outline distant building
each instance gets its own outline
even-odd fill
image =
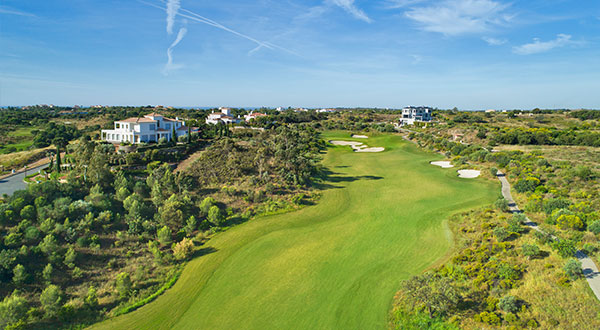
[[[151,113],[142,117],[134,117],[114,122],[114,129],[110,130],[102,130],[101,134],[102,140],[113,143],[119,143],[126,142],[136,144],[143,142],[158,142],[161,138],[172,139],[173,129],[175,129],[176,137],[187,135],[189,128],[185,126],[185,122],[178,119],[174,119],[166,118],[159,114],[155,113]],[[198,132],[197,128],[192,129],[192,132]]]
[[[433,109],[429,107],[424,107],[422,106],[418,107],[411,106],[403,108],[402,113],[402,117],[400,120],[402,125],[412,125],[416,122],[430,122],[432,119],[432,113]]]
[[[206,122],[207,124],[211,124],[215,125],[221,123],[229,124],[233,123],[237,123],[241,120],[234,118],[231,114],[231,109],[229,108],[219,108],[219,112],[214,112],[208,115]]]
[[[244,116],[245,121],[248,122],[252,120],[257,118],[266,116],[266,114],[255,112],[251,111],[250,114]]]
[[[497,111],[494,109],[489,109],[484,111],[486,112],[484,113],[493,113]]]
[[[322,108],[324,109],[319,109],[315,111],[318,113],[332,113],[338,111],[335,109],[328,109]]]

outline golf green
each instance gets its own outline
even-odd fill
[[[366,139],[351,139],[345,133],[327,133],[326,139],[362,141],[372,147],[385,147],[386,151],[379,153],[356,153],[348,146],[331,147],[325,155],[323,163],[332,172],[323,187],[322,197],[317,204],[292,213],[257,218],[217,235],[205,245],[206,254],[189,262],[177,283],[153,302],[131,313],[100,323],[95,327],[111,329],[386,329],[393,296],[403,279],[423,271],[445,255],[453,244],[444,220],[459,211],[491,203],[497,197],[499,189],[497,183],[481,178],[473,179],[458,179],[455,169],[443,169],[428,164],[443,157],[421,151],[397,135],[379,135]]]

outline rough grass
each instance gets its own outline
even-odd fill
[[[451,244],[444,219],[459,211],[491,203],[498,196],[499,184],[482,179],[466,180],[457,178],[454,169],[444,170],[427,164],[442,156],[422,152],[398,136],[382,135],[368,139],[368,145],[386,147],[383,153],[353,153],[349,147],[332,147],[324,158],[324,164],[332,171],[323,185],[322,198],[317,204],[292,213],[258,218],[217,235],[206,244],[198,257],[188,263],[174,287],[151,303],[129,314],[98,324],[96,328],[115,329],[165,329],[169,328],[236,329],[385,329],[393,297],[402,280],[427,268],[444,256]],[[328,138],[350,137],[345,133],[329,133]]]

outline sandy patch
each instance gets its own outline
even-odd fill
[[[328,141],[334,145],[347,146],[351,146],[354,151],[357,152],[381,152],[385,150],[385,148],[381,147],[369,147],[360,142],[352,141]]]
[[[481,172],[478,170],[459,170],[458,173],[460,178],[476,178],[480,176]]]
[[[369,137],[365,135],[352,135],[352,138],[355,138],[366,139]]]
[[[431,165],[440,166],[438,167],[447,168],[451,168],[455,166],[453,165],[452,165],[450,161],[433,161],[435,162],[430,162]]]

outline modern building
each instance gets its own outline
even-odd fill
[[[157,142],[162,138],[166,138],[169,142],[172,138],[175,129],[176,138],[187,135],[188,131],[184,121],[179,120],[179,118],[174,119],[166,118],[159,114],[155,113],[151,113],[142,117],[136,117],[114,122],[114,129],[110,130],[102,130],[101,134],[102,140],[113,143],[120,143],[127,142],[133,144],[137,144],[143,142]],[[197,133],[197,127],[192,130]]]
[[[267,115],[262,113],[251,111],[250,114],[244,116],[245,121],[248,122],[252,120],[257,118],[266,116]]]
[[[221,112],[214,112],[208,115],[205,122],[208,124],[212,124],[217,125],[215,124],[223,123],[227,124],[236,123],[240,122],[240,120],[235,118],[231,115],[231,110],[228,108],[220,108],[219,111]]]
[[[430,122],[432,119],[432,108],[428,107],[421,106],[417,107],[413,106],[409,106],[402,109],[402,117],[400,120],[402,125],[412,125],[416,122]]]

